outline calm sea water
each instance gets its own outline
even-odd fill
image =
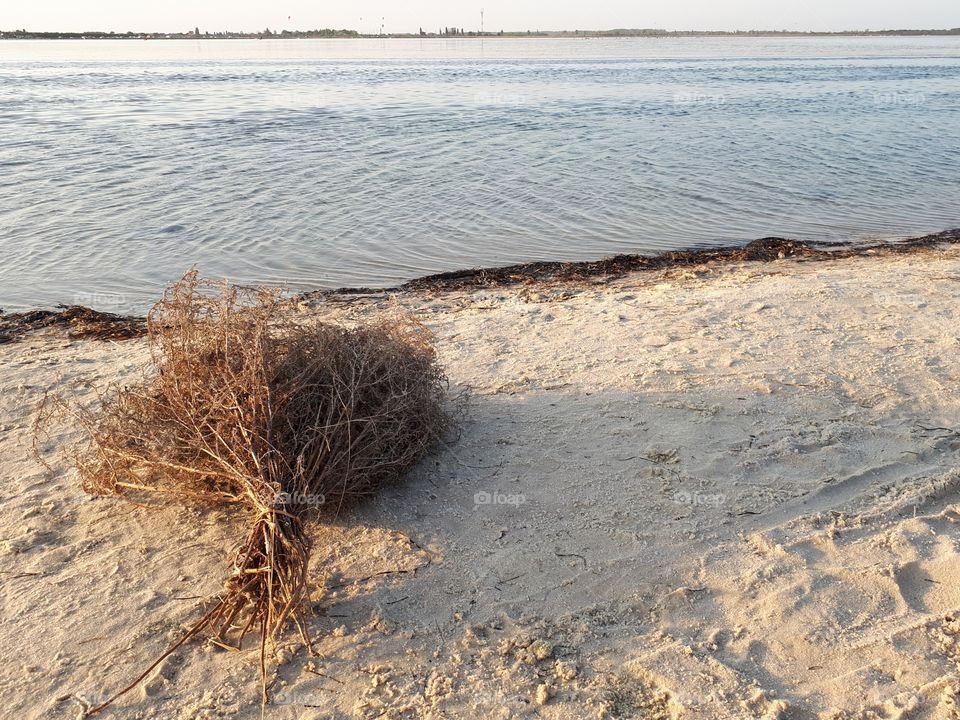
[[[960,38],[807,38],[799,39],[424,40],[0,42],[0,306],[8,309],[76,301],[108,309],[144,309],[171,280],[195,263],[204,273],[246,282],[286,283],[293,288],[386,285],[441,270],[543,259],[589,259],[611,254],[737,243],[772,234],[811,239],[894,238],[960,226]]]

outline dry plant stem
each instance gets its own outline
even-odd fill
[[[304,524],[317,512],[313,498],[321,498],[325,511],[335,513],[345,503],[376,491],[379,486],[400,476],[430,450],[449,425],[442,403],[446,383],[425,329],[407,319],[390,317],[374,325],[348,328],[332,324],[299,324],[278,291],[214,287],[190,272],[151,310],[147,325],[153,368],[141,384],[104,393],[99,412],[73,411],[92,439],[88,450],[75,459],[87,491],[138,498],[153,495],[177,500],[235,507],[250,515],[250,530],[238,550],[219,602],[161,656],[160,661],[203,630],[222,646],[240,648],[249,632],[260,633],[261,699],[267,703],[266,666],[267,647],[293,621],[307,647],[311,647],[304,614],[309,591],[308,568],[311,545]],[[97,712],[142,681],[157,662],[115,697],[90,712]]]

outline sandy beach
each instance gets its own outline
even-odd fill
[[[270,718],[588,718],[824,720],[960,718],[960,494],[960,248],[952,246],[907,253],[810,261],[737,262],[631,273],[619,278],[316,299],[301,303],[302,315],[364,317],[399,304],[432,328],[453,393],[471,394],[458,434],[401,483],[313,531],[315,658],[300,646],[293,632],[272,661]],[[97,386],[134,379],[148,358],[144,341],[73,340],[55,329],[0,346],[0,643],[9,652],[0,672],[0,707],[8,718],[75,718],[125,685],[203,612],[204,602],[218,592],[244,519],[216,510],[166,506],[150,508],[83,493],[68,452],[84,439],[78,427],[61,419],[39,445],[49,469],[34,458],[32,425],[45,392],[92,404]],[[103,713],[104,718],[259,718],[258,651],[230,652],[196,641],[164,662],[147,681]]]

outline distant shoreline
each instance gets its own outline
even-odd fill
[[[248,32],[227,31],[211,33],[198,30],[184,33],[91,31],[75,32],[33,31],[22,30],[0,31],[0,40],[213,40],[236,39],[415,39],[578,38],[694,38],[731,37],[735,38],[824,37],[885,37],[960,36],[960,28],[944,29],[855,30],[843,31],[782,31],[760,30],[738,31],[671,31],[655,29],[640,29],[480,32],[453,28],[446,32],[364,34],[348,29],[291,30]]]

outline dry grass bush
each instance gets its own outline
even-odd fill
[[[169,290],[147,317],[153,371],[140,385],[113,390],[98,410],[81,415],[91,439],[89,450],[77,460],[86,491],[138,497],[154,493],[174,500],[236,505],[250,516],[250,530],[238,550],[223,592],[210,611],[164,657],[200,631],[209,631],[216,642],[238,648],[250,631],[259,634],[263,699],[266,703],[265,648],[290,622],[297,626],[305,644],[311,644],[304,617],[310,540],[304,526],[320,497],[326,510],[334,512],[345,502],[370,493],[406,471],[432,448],[449,423],[442,404],[445,382],[425,327],[396,316],[376,324],[348,328],[326,323],[298,324],[279,291],[215,286],[191,272]],[[152,666],[123,692],[131,688],[151,671]]]

